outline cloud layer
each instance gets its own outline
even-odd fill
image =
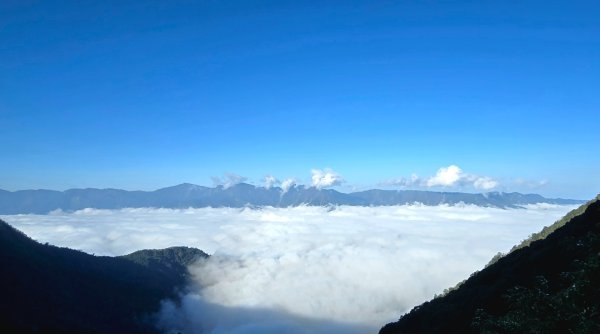
[[[402,313],[465,278],[472,272],[484,266],[495,253],[508,250],[511,246],[559,218],[574,207],[547,205],[530,206],[526,209],[505,210],[472,206],[446,206],[432,207],[413,205],[385,207],[310,207],[247,209],[210,208],[174,210],[166,209],[81,210],[73,213],[55,212],[49,215],[21,215],[0,217],[39,241],[79,249],[99,255],[119,255],[145,248],[160,248],[177,245],[194,246],[212,254],[211,258],[191,267],[193,283],[180,306],[165,301],[159,322],[165,330],[180,330],[186,333],[299,333],[374,332],[385,323],[397,319]]]

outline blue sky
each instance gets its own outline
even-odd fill
[[[236,172],[258,185],[266,174],[311,183],[311,169],[330,168],[345,179],[341,189],[369,188],[416,173],[425,182],[443,167],[458,165],[466,176],[497,180],[495,190],[533,192],[554,196],[588,198],[600,192],[600,159],[597,147],[600,137],[600,4],[594,1],[402,1],[329,2],[247,1],[45,1],[3,1],[0,7],[0,189],[99,187],[152,189],[184,182],[211,185],[211,177]],[[431,189],[478,191],[463,182]]]

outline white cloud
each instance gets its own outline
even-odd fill
[[[407,188],[426,187],[430,188],[437,187],[442,187],[446,188],[455,187],[471,187],[480,190],[490,190],[498,187],[500,182],[488,176],[482,176],[466,173],[459,167],[456,165],[449,165],[449,166],[439,168],[436,174],[428,178],[424,179],[413,173],[410,178],[405,178],[403,177],[384,181],[379,183],[379,185],[386,186],[394,186]]]
[[[548,182],[550,181],[545,179],[536,181],[532,180],[527,180],[519,178],[518,178],[513,181],[515,185],[529,189],[539,189],[546,186],[551,182]]]
[[[400,178],[387,180],[379,183],[379,185],[386,186],[394,186],[406,188],[411,187],[417,187],[422,185],[423,181],[417,174],[413,173],[410,178],[406,178],[402,177]]]
[[[473,181],[473,185],[476,189],[489,190],[490,190],[497,187],[499,183],[495,180],[494,180],[489,177],[478,177]]]
[[[275,176],[271,175],[267,175],[264,179],[265,188],[269,189],[270,188],[276,186],[280,184],[280,182]]]
[[[396,320],[402,313],[467,277],[474,271],[483,267],[497,251],[507,251],[511,246],[559,218],[574,206],[532,205],[525,209],[502,209],[471,206],[410,206],[364,207],[341,206],[335,209],[305,206],[286,208],[238,209],[232,208],[85,210],[69,213],[57,211],[49,215],[20,215],[0,217],[38,241],[79,249],[99,255],[120,255],[146,248],[161,248],[180,245],[196,247],[212,254],[211,258],[191,267],[194,282],[179,307],[165,302],[161,316],[161,324],[165,330],[178,329],[186,333],[222,333],[271,332],[306,333],[375,332],[385,323]]]
[[[324,188],[340,185],[344,182],[343,178],[337,173],[330,169],[327,168],[323,170],[317,169],[312,169],[311,172],[312,175],[311,180],[313,186],[319,189]]]
[[[224,178],[214,177],[216,176],[211,177],[212,181],[215,186],[223,186],[224,188],[228,188],[237,184],[242,183],[248,180],[248,178],[234,173],[224,173]]]
[[[457,184],[464,176],[462,169],[455,165],[449,165],[451,166],[441,168],[437,171],[436,175],[429,178],[426,183],[427,186],[430,187],[440,186],[447,187]]]
[[[288,190],[296,185],[297,185],[297,181],[293,178],[288,178],[281,182],[281,186],[283,193],[287,192]]]

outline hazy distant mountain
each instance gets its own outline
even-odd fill
[[[207,255],[198,249],[183,247],[176,247],[163,250],[145,250],[121,257],[94,256],[78,251],[38,243],[4,222],[0,220],[0,275],[2,282],[0,286],[0,332],[5,333],[158,333],[148,316],[159,310],[161,299],[177,297],[177,289],[184,287],[188,275],[186,266]]]
[[[11,192],[0,190],[0,214],[22,214],[31,213],[44,214],[57,209],[71,211],[87,208],[110,209],[146,207],[176,208],[197,207],[229,207],[262,206],[285,207],[303,205],[325,206],[330,205],[365,205],[369,206],[410,204],[417,202],[425,205],[456,204],[461,203],[504,208],[539,203],[564,204],[580,204],[584,201],[565,199],[550,199],[534,194],[529,194],[494,192],[480,194],[453,192],[441,192],[406,190],[371,190],[349,193],[343,193],[330,189],[320,189],[313,187],[297,186],[284,191],[279,187],[265,188],[242,183],[226,188],[219,186],[213,188],[184,183],[176,186],[164,188],[153,191],[128,191],[116,189],[72,189],[61,192],[49,190],[24,190]]]
[[[405,334],[430,333],[434,334],[507,333],[600,333],[600,227],[600,196],[551,225],[515,247],[508,255],[495,259],[484,269],[473,274],[458,287],[437,298],[418,306],[400,318],[398,322],[388,324],[380,330],[381,334]]]

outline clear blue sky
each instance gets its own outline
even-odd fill
[[[258,184],[267,173],[282,179],[293,176],[309,184],[311,168],[331,168],[345,178],[345,188],[374,186],[383,181],[417,174],[424,179],[435,174],[439,167],[458,165],[465,173],[497,179],[497,190],[535,192],[553,196],[588,198],[600,192],[600,3],[575,1],[302,1],[8,1],[0,3],[0,188],[10,190],[31,188],[114,187],[129,189],[152,189],[184,182],[211,185],[210,177],[233,171]]]

